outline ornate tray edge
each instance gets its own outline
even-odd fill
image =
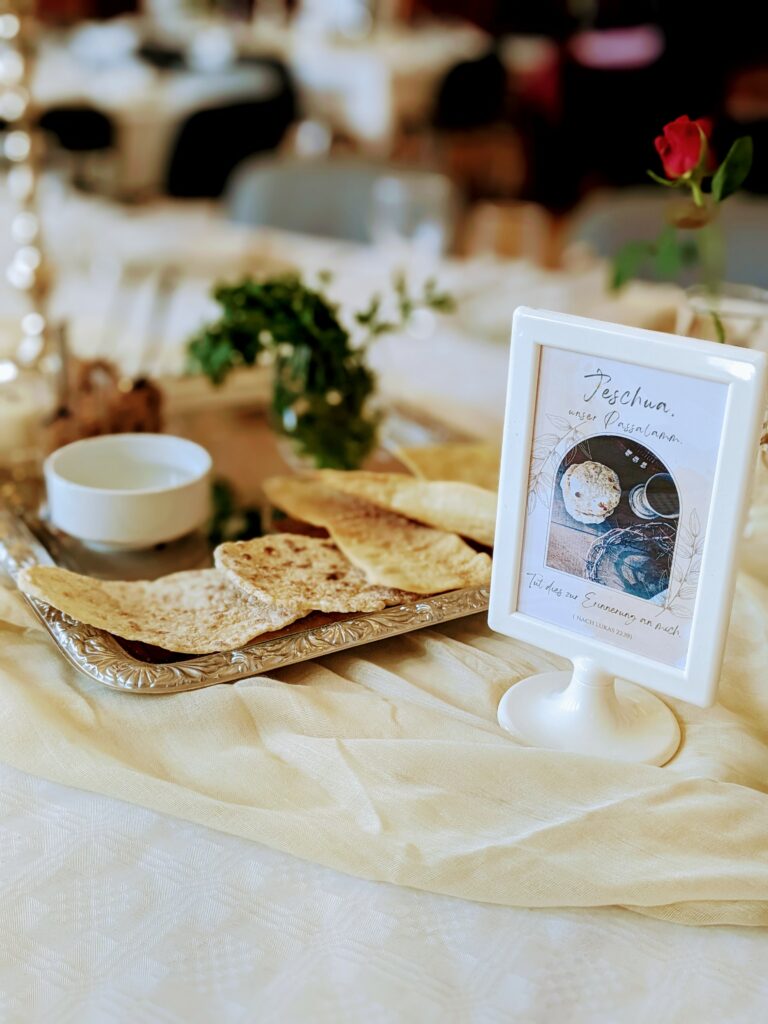
[[[25,598],[69,662],[90,677],[110,687],[128,692],[157,695],[181,692],[239,680],[311,659],[487,610],[490,590],[484,587],[453,591],[386,609],[378,613],[358,615],[260,642],[256,640],[242,648],[198,657],[181,662],[154,665],[131,658],[110,633],[81,623],[35,599]],[[53,559],[23,520],[9,510],[0,508],[0,566],[14,579],[23,567],[38,564],[54,564]]]

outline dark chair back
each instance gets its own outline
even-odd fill
[[[493,51],[481,58],[457,64],[446,74],[438,90],[433,119],[433,126],[439,130],[462,131],[489,125],[501,119],[505,113],[507,86],[507,72],[499,56]]]
[[[48,109],[39,119],[39,125],[41,129],[57,138],[59,144],[63,149],[73,152],[92,152],[110,149],[114,141],[114,130],[112,122],[108,116],[102,112],[86,106],[65,106]]]
[[[176,47],[154,42],[145,42],[138,50],[138,56],[145,63],[160,70],[182,69],[187,65],[184,51]]]
[[[280,90],[268,98],[244,101],[202,110],[190,116],[179,131],[169,165],[166,188],[169,195],[180,197],[219,197],[233,169],[249,156],[274,150],[280,143],[295,116],[295,101],[293,87],[286,74],[281,79]]]

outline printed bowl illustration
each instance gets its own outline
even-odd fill
[[[652,475],[645,483],[638,483],[630,492],[628,498],[630,506],[636,515],[644,519],[677,519],[680,510],[678,493],[671,474],[663,472]]]
[[[666,591],[669,584],[671,561],[675,540],[675,530],[666,523],[658,522],[611,530],[605,534],[592,545],[587,558],[585,568],[587,578],[603,585],[646,600],[654,600]]]

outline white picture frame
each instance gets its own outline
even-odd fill
[[[601,679],[615,678],[704,708],[715,701],[735,582],[737,551],[747,512],[766,397],[766,358],[764,353],[577,317],[521,307],[516,310],[513,323],[489,617],[490,628],[596,670]],[[661,635],[653,638],[661,659],[648,653],[645,635],[650,628],[644,615],[631,641],[595,632],[591,626],[566,628],[538,595],[535,614],[527,605],[523,571],[542,551],[529,552],[530,539],[544,535],[530,507],[534,432],[540,394],[580,394],[584,402],[592,387],[568,378],[569,367],[586,365],[585,360],[597,368],[621,364],[630,379],[635,371],[643,380],[669,382],[658,412],[651,397],[649,416],[674,416],[674,402],[685,402],[686,415],[677,420],[674,459],[684,459],[688,443],[692,457],[700,436],[710,437],[717,414],[701,408],[700,395],[715,396],[721,412],[718,449],[712,453],[709,509],[694,542],[677,552],[682,534],[670,532],[674,542],[670,573],[683,551],[694,550],[697,568],[694,599],[690,583],[683,590],[694,606],[682,632],[668,640],[670,655],[662,657]],[[646,606],[637,598],[588,581],[591,593],[612,595],[612,612]],[[583,599],[575,578],[544,562],[543,575],[564,579],[568,599],[577,609]],[[599,416],[586,429],[601,428],[586,438],[607,437],[607,399],[598,391],[599,405],[589,406]],[[632,384],[618,397],[642,407],[645,393],[638,398]],[[702,487],[707,473],[690,473],[691,486]],[[704,465],[708,448],[703,442],[694,455]],[[652,620],[672,619],[663,597],[662,610]],[[541,377],[543,358],[554,384]],[[679,654],[683,632],[687,638],[682,663]],[[658,754],[635,759],[663,763]],[[558,482],[553,473],[551,509]],[[687,499],[680,494],[680,520]],[[638,440],[627,434],[629,449]],[[621,428],[609,436],[623,437]],[[664,433],[646,426],[657,437]],[[571,413],[578,411],[568,398]]]

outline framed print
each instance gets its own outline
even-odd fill
[[[762,353],[579,318],[520,308],[514,316],[489,623],[495,630],[527,641],[603,673],[703,707],[714,701],[731,605],[737,546],[747,506],[765,401],[766,361]]]

